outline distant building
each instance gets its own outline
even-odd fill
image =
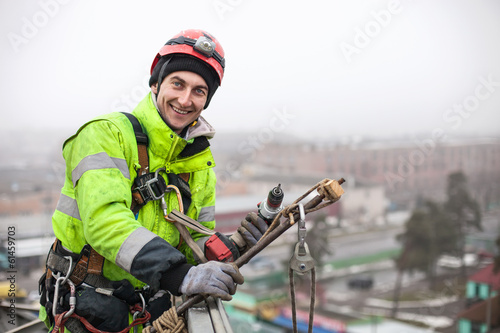
[[[0,217],[17,216],[26,216],[42,214],[52,214],[59,200],[60,190],[63,186],[64,170],[58,163],[57,166],[50,167],[50,166],[30,168],[23,166],[16,167],[12,166],[0,168]]]
[[[481,270],[469,277],[466,290],[467,305],[467,309],[459,314],[458,333],[474,333],[493,332],[488,329],[498,329],[500,332],[500,273],[493,273],[494,264],[490,265]]]
[[[21,193],[5,193],[0,195],[0,217],[17,216],[26,216],[44,214],[52,214],[55,208],[61,192],[53,190],[55,191],[37,191]]]
[[[290,175],[307,173],[311,175],[328,175],[330,179],[343,177],[348,181],[352,177],[360,181],[384,186],[387,196],[393,204],[393,208],[407,208],[417,197],[422,196],[438,199],[444,199],[447,177],[451,172],[462,171],[468,178],[468,182],[471,192],[485,209],[500,205],[500,140],[495,139],[449,142],[441,142],[428,139],[422,141],[394,143],[367,143],[352,145],[334,144],[330,145],[296,144],[267,144],[265,149],[255,151],[255,156],[252,161],[260,169],[278,169],[281,173]]]

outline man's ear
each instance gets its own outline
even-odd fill
[[[157,87],[158,83],[154,83],[151,87],[151,91],[156,95],[157,93]]]

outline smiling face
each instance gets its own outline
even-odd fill
[[[187,71],[177,71],[169,74],[162,82],[159,95],[157,91],[157,82],[151,86],[152,93],[157,94],[157,105],[161,116],[165,122],[175,133],[180,134],[183,129],[195,121],[200,115],[206,102],[208,94],[208,87],[204,79],[199,75],[195,73]]]

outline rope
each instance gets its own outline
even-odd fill
[[[314,318],[314,313],[316,297],[316,281],[315,268],[313,267],[311,271],[311,298],[309,312],[309,333],[312,333]]]
[[[69,318],[74,318],[80,321],[84,325],[86,329],[93,333],[112,333],[97,329],[84,318],[74,313],[69,316],[65,318],[64,317],[68,311],[62,313],[55,316],[55,324],[52,332],[59,332],[64,333],[65,329],[64,325]],[[130,329],[138,325],[144,324],[150,320],[151,316],[149,312],[145,310],[144,317],[135,319],[131,324],[124,329],[118,332],[112,332],[115,333],[126,333],[130,331]],[[131,307],[131,312],[141,311],[142,309],[141,307],[136,305],[137,306]]]
[[[314,316],[316,297],[316,279],[315,268],[313,266],[311,272],[311,281],[309,313],[308,333],[312,333],[313,331]],[[277,217],[278,219],[282,213],[289,216],[290,224],[292,226],[295,222],[293,216],[294,213],[298,213],[298,203],[314,190],[327,182],[327,180],[323,180],[315,185],[311,189],[296,200],[290,205],[284,208]],[[295,290],[294,276],[292,266],[289,269],[289,280],[291,300],[293,332],[298,333],[296,312],[297,308]],[[315,207],[305,210],[305,214],[319,210],[332,204],[336,201],[333,200],[329,200],[319,204]]]
[[[175,306],[172,306],[169,310],[165,311],[158,319],[153,322],[152,326],[145,327],[143,330],[144,333],[150,333],[153,326],[157,333],[188,333],[188,332],[184,318],[178,316]]]
[[[308,333],[312,333],[313,331],[314,313],[316,297],[316,281],[315,268],[313,267],[311,271],[311,287],[310,291],[311,295],[309,310],[309,314]],[[298,332],[297,327],[297,322],[296,311],[297,307],[296,302],[295,290],[294,275],[291,267],[289,270],[289,279],[291,299],[292,314],[293,332],[296,333]]]
[[[292,314],[293,332],[297,333],[297,328],[296,307],[296,303],[295,288],[293,271],[291,267],[289,269],[289,280],[291,299]]]

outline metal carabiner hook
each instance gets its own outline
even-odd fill
[[[298,203],[299,212],[298,231],[298,242],[300,242],[300,247],[304,247],[305,240],[307,232],[305,224],[305,212],[304,207],[302,203]]]
[[[76,290],[75,285],[72,281],[68,279],[67,282],[70,286],[70,295],[69,302],[70,308],[68,312],[62,317],[65,318],[66,318],[72,315],[74,312],[76,308]]]
[[[134,312],[133,317],[133,321],[134,321],[138,318],[142,317],[144,314],[146,310],[146,304],[144,296],[139,292],[138,294],[141,299],[142,303],[142,307],[141,311],[138,311]],[[138,331],[138,325],[135,325],[134,328],[134,333],[137,333]]]
[[[70,256],[64,256],[64,258],[69,260],[69,265],[68,270],[65,276],[64,275],[64,280],[60,283],[63,285],[65,284],[69,277],[72,270],[73,262],[73,258]]]
[[[54,317],[57,313],[57,305],[59,301],[59,288],[62,281],[66,279],[65,277],[61,277],[57,278],[54,288],[54,296],[52,308],[52,314]]]
[[[304,221],[305,223],[305,212],[304,205],[301,203],[298,204],[299,212],[299,216],[300,220]]]

